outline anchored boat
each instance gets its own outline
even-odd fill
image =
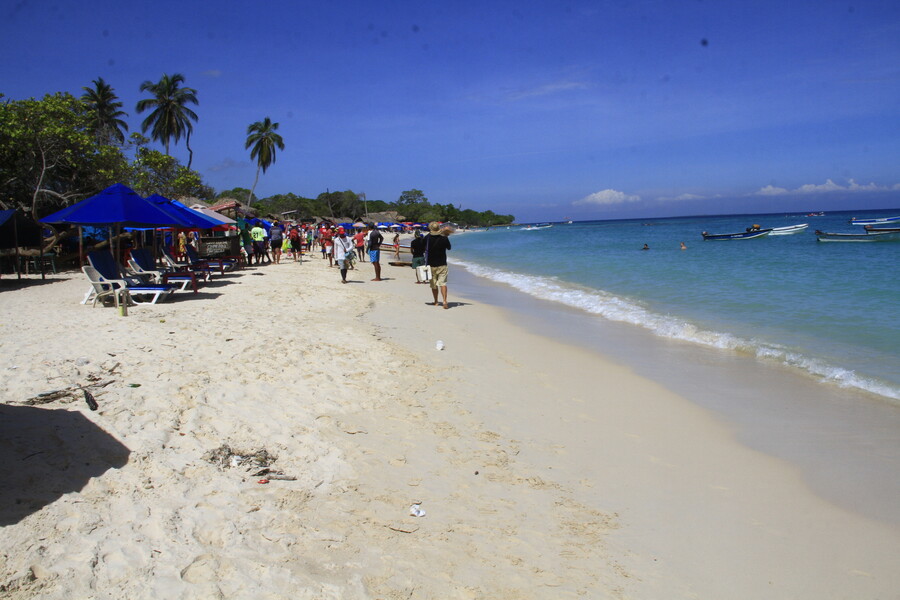
[[[739,233],[717,234],[710,234],[705,231],[702,234],[703,239],[712,241],[725,240],[740,240],[753,239],[767,236],[772,232],[771,228],[764,229],[754,228],[748,228],[747,231]]]
[[[871,242],[894,241],[900,241],[900,228],[896,229],[889,229],[878,231],[869,230],[865,233],[830,233],[819,231],[815,231],[818,242]]]
[[[867,226],[878,225],[883,225],[896,223],[900,223],[900,216],[893,216],[895,217],[890,217],[870,219],[858,219],[854,217],[850,220],[850,224],[855,225]]]
[[[552,227],[552,224],[548,223],[539,223],[541,224],[529,225],[523,228],[523,230],[530,231],[530,230],[547,229]]]
[[[772,228],[770,235],[789,235],[802,232],[808,228],[808,224],[804,223],[805,224],[798,224],[789,226]]]

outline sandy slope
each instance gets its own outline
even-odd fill
[[[787,466],[734,443],[726,427],[689,403],[605,360],[520,331],[496,311],[451,296],[452,310],[430,307],[427,287],[414,285],[411,270],[386,267],[387,282],[373,283],[367,263],[342,286],[337,271],[312,262],[248,269],[163,305],[132,307],[129,317],[76,304],[86,287],[80,276],[60,277],[53,283],[20,288],[3,279],[0,295],[0,372],[5,382],[0,410],[0,467],[5,485],[0,492],[0,589],[10,598],[850,598],[889,598],[900,586],[894,563],[900,547],[898,532],[836,509],[811,494]],[[263,484],[245,466],[223,468],[203,458],[224,443],[242,454],[264,448],[278,458],[271,466],[297,479]],[[109,382],[91,389],[101,408],[93,413],[78,394],[35,407],[20,404],[41,392]],[[428,513],[419,519],[408,514],[414,501]]]

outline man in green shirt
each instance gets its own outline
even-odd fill
[[[263,256],[266,252],[265,244],[266,232],[264,228],[258,224],[251,229],[250,234],[254,243],[254,248],[255,264],[260,264]]]

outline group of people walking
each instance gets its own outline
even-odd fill
[[[301,261],[304,248],[308,247],[312,232],[298,225],[287,226],[275,220],[267,232],[260,221],[251,227],[245,222],[239,231],[241,240],[241,249],[247,264],[267,264],[272,263],[279,264],[283,256],[288,255],[296,262]]]
[[[381,281],[381,249],[385,242],[384,237],[374,224],[368,224],[365,230],[351,234],[342,227],[323,225],[317,228],[310,225],[284,225],[276,220],[266,232],[260,221],[252,227],[245,227],[240,230],[242,249],[246,254],[247,264],[279,264],[284,255],[291,256],[295,262],[302,261],[303,250],[309,250],[317,245],[321,250],[322,258],[329,260],[329,266],[338,266],[342,283],[347,283],[347,272],[354,269],[356,261],[365,261],[366,255],[374,270],[374,281]],[[448,302],[447,279],[448,275],[447,252],[451,247],[449,236],[455,231],[451,226],[432,221],[428,227],[427,236],[416,230],[410,245],[413,269],[426,266],[431,270],[427,283],[431,286],[434,305],[449,308]],[[400,236],[396,233],[391,244],[395,257],[399,258]]]

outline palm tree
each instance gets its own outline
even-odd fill
[[[274,123],[267,117],[262,121],[258,121],[248,126],[245,149],[251,148],[251,159],[257,160],[257,169],[255,181],[248,197],[248,205],[255,189],[260,173],[260,169],[263,173],[276,161],[276,147],[280,150],[284,150],[284,144],[282,138],[276,131],[279,127],[279,123]]]
[[[128,125],[120,118],[128,115],[123,111],[119,110],[123,105],[118,99],[111,86],[104,81],[101,76],[92,81],[94,88],[83,87],[84,93],[81,98],[87,105],[90,111],[91,125],[98,142],[102,144],[109,144],[114,140],[121,144],[125,141],[124,131],[128,131]]]
[[[158,83],[154,83],[148,80],[141,84],[140,90],[150,92],[154,97],[140,100],[137,104],[137,113],[152,109],[152,113],[142,122],[142,133],[152,128],[151,138],[164,144],[168,156],[172,139],[177,143],[184,135],[189,153],[188,169],[192,161],[192,151],[189,144],[190,136],[193,131],[192,120],[196,122],[199,116],[186,106],[189,102],[198,106],[195,89],[181,86],[185,81],[184,75],[176,74],[171,76],[164,74]]]

